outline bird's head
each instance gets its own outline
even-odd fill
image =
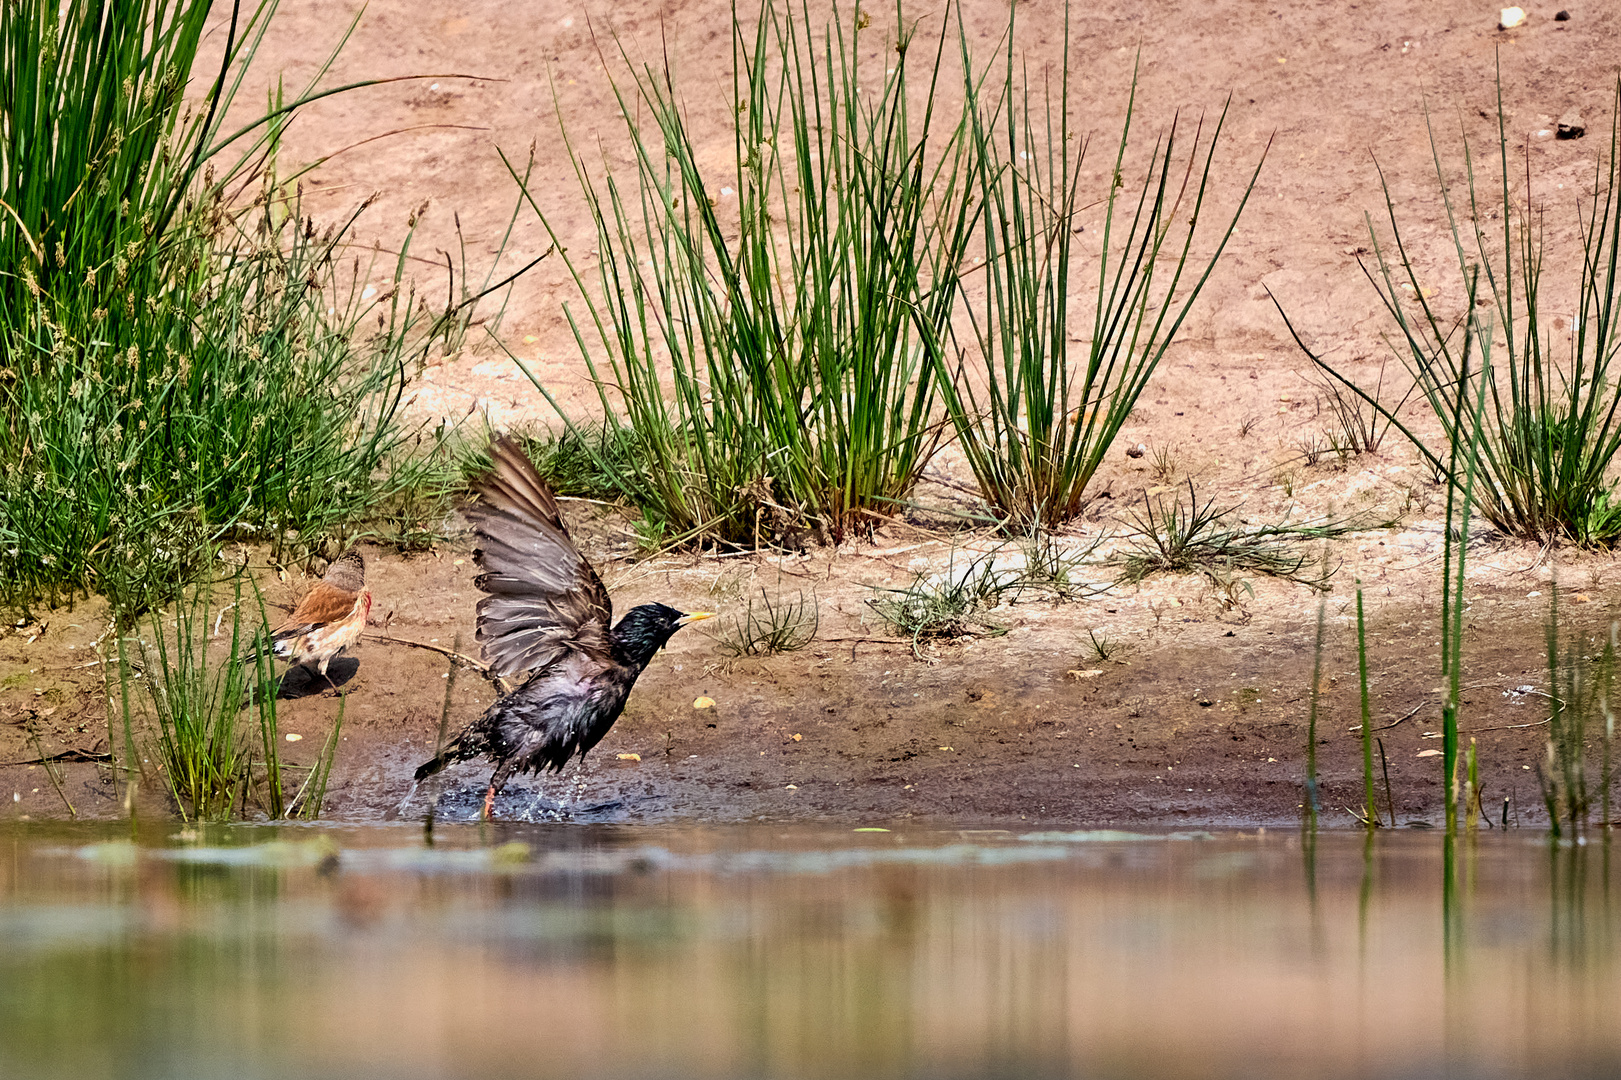
[[[365,562],[358,549],[350,548],[331,562],[323,578],[324,582],[349,592],[358,592],[363,588],[365,581]]]
[[[612,630],[612,642],[617,659],[640,667],[645,665],[676,631],[687,624],[712,617],[710,612],[684,613],[667,605],[655,603],[638,606],[628,612]]]

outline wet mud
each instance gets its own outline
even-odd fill
[[[720,608],[719,630],[741,600],[715,597],[717,583],[737,589],[739,573],[782,580],[784,566],[820,586],[819,636],[805,650],[768,657],[728,657],[714,638],[688,628],[645,671],[620,721],[590,756],[557,775],[514,777],[496,804],[507,819],[630,822],[789,820],[1251,825],[1298,823],[1303,813],[1318,599],[1305,587],[1262,580],[1256,601],[1268,613],[1229,613],[1201,593],[1197,578],[1173,577],[1079,601],[1034,600],[993,611],[1007,632],[918,646],[885,630],[861,601],[874,570],[849,551],[782,560],[665,559],[663,567],[615,562],[608,578],[619,610],[652,599]],[[497,688],[473,667],[452,667],[449,652],[474,658],[472,563],[463,541],[431,556],[368,555],[377,596],[372,625],[355,654],[331,665],[337,690],[294,672],[278,705],[284,762],[307,765],[324,743],[342,703],[342,733],[323,813],[339,820],[476,818],[491,766],[463,762],[411,792],[413,770],[493,700]],[[108,734],[94,604],[9,631],[0,647],[0,816],[65,816],[64,796],[82,817],[118,817],[125,812],[105,761]],[[1463,671],[1463,745],[1475,742],[1486,818],[1525,826],[1543,822],[1537,775],[1546,740],[1545,599],[1541,589],[1471,588]],[[1431,604],[1370,597],[1369,664],[1380,816],[1399,825],[1435,825],[1441,812],[1438,614]],[[1352,597],[1330,592],[1315,726],[1322,821],[1351,826],[1364,797]],[[1592,653],[1608,617],[1584,592],[1566,587],[1566,633],[1587,629],[1583,654]],[[151,763],[141,802],[152,813],[168,813]],[[1100,622],[1117,646],[1108,660],[1088,653]],[[40,757],[78,755],[58,762],[60,795]]]

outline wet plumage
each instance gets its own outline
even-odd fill
[[[475,559],[482,570],[474,584],[486,594],[477,606],[477,637],[493,675],[527,677],[452,740],[441,754],[415,771],[419,781],[454,763],[484,755],[497,763],[486,797],[487,813],[495,795],[513,772],[560,771],[576,753],[582,756],[597,744],[618,718],[636,680],[653,656],[683,624],[709,617],[707,613],[685,614],[664,604],[639,605],[612,626],[612,603],[598,575],[573,545],[550,490],[514,440],[503,437],[492,444],[493,468],[473,484],[479,499],[466,513],[475,530]]]
[[[331,660],[360,637],[364,630],[371,606],[371,592],[365,585],[365,563],[358,550],[350,549],[331,563],[322,579],[299,601],[291,615],[272,635],[275,655],[294,664],[315,664],[324,678]]]

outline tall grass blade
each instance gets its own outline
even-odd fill
[[[1319,600],[1314,645],[1314,660],[1311,685],[1306,739],[1305,816],[1305,828],[1308,833],[1314,833],[1317,827],[1320,811],[1319,789],[1317,765],[1316,736],[1321,692],[1322,664],[1325,636],[1326,598]]]
[[[1467,349],[1461,363],[1462,374],[1450,403],[1452,420],[1447,477],[1447,509],[1444,529],[1441,640],[1441,666],[1446,695],[1442,707],[1444,813],[1449,836],[1457,828],[1459,803],[1458,716],[1460,707],[1461,653],[1463,632],[1465,568],[1485,405],[1485,389],[1491,378],[1489,341],[1481,354],[1482,377],[1471,385]]]
[[[1364,613],[1363,590],[1358,579],[1356,594],[1356,622],[1360,708],[1361,716],[1361,740],[1364,789],[1363,817],[1369,829],[1378,827],[1380,820],[1376,804],[1373,768],[1373,744],[1368,674],[1366,633]]]
[[[295,815],[301,820],[316,820],[323,810],[325,794],[341,736],[346,708],[347,696],[342,694],[339,698],[338,711],[331,729],[314,764],[310,768],[304,782],[288,805],[284,816],[291,817]]]

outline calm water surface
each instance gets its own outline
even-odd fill
[[[756,828],[440,827],[429,844],[420,827],[143,827],[0,825],[0,1077],[629,1077],[1590,1077],[1621,1075],[1621,909],[1605,844],[1557,847],[1529,833],[1488,834],[1450,846],[1437,834],[1346,835],[1162,834]]]

